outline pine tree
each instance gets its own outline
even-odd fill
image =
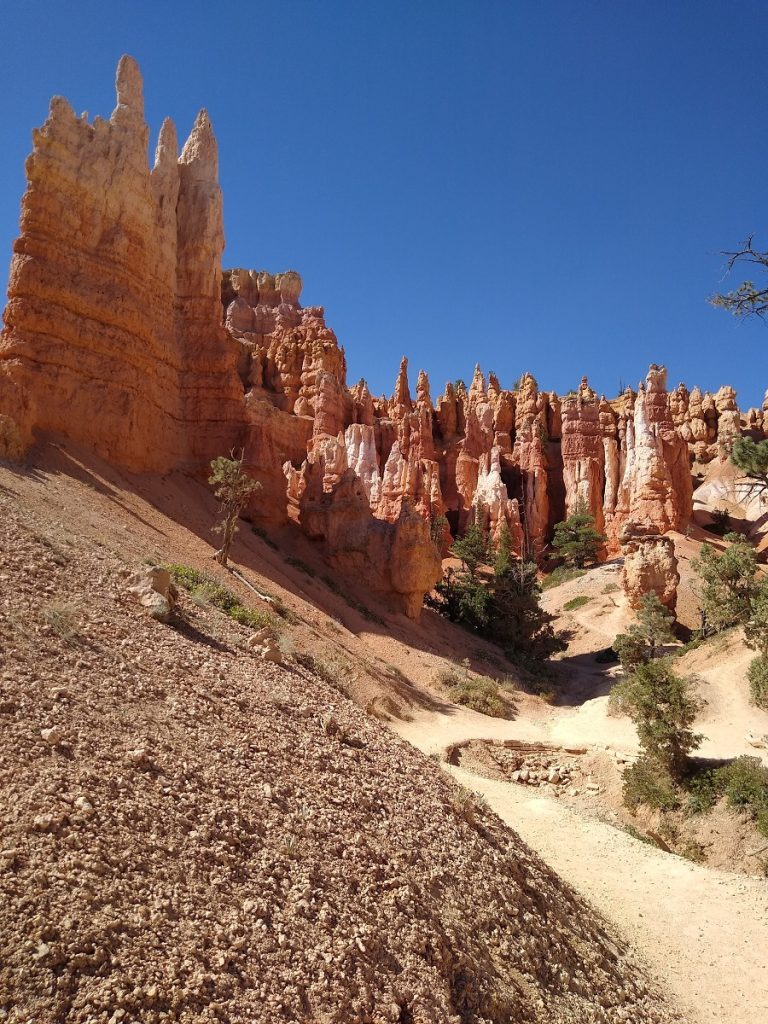
[[[623,706],[636,725],[644,757],[676,781],[682,777],[689,753],[699,745],[702,737],[691,731],[700,704],[691,694],[690,681],[675,674],[666,660],[662,659],[641,665],[615,688]]]
[[[710,634],[718,630],[745,623],[750,617],[753,601],[759,589],[757,574],[757,555],[751,545],[738,534],[728,534],[725,539],[730,542],[728,548],[721,553],[709,544],[702,545],[699,559],[692,560],[691,565],[700,578],[699,600],[701,608],[703,632]]]
[[[489,557],[488,546],[482,528],[475,517],[467,528],[463,537],[458,538],[454,543],[452,549],[453,555],[461,560],[465,569],[473,579],[475,579],[479,566],[486,563]]]
[[[491,583],[490,622],[488,634],[490,639],[499,644],[511,660],[524,663],[543,660],[566,647],[561,637],[555,633],[552,625],[556,617],[548,613],[541,607],[540,600],[541,589],[538,583],[536,562],[513,558],[504,566],[507,558],[503,555]]]
[[[732,462],[744,475],[750,482],[750,490],[759,493],[768,491],[768,439],[757,442],[748,437],[739,437],[734,441],[730,457]]]
[[[498,577],[502,575],[511,568],[514,556],[513,556],[511,536],[505,521],[501,528],[494,553],[494,575]]]
[[[659,647],[676,639],[673,630],[674,616],[662,603],[655,593],[643,594],[637,614],[637,622],[630,625],[625,633],[617,635],[612,646],[619,657],[624,673],[630,674],[641,665],[646,664],[655,658]]]
[[[250,498],[261,488],[261,484],[249,477],[243,470],[243,452],[238,459],[233,451],[229,459],[221,455],[210,463],[211,473],[209,481],[220,504],[221,521],[213,527],[214,532],[222,534],[222,544],[214,556],[223,566],[227,565],[230,547],[238,528],[238,518]]]
[[[554,530],[553,546],[565,560],[568,566],[583,568],[586,564],[595,564],[599,552],[607,539],[595,529],[595,520],[582,498],[576,504],[573,511],[566,520],[557,524]]]
[[[676,639],[673,630],[675,617],[662,603],[658,596],[654,593],[646,593],[641,599],[637,615],[638,621],[638,627],[648,646],[650,659],[654,659],[658,647],[666,643],[672,643]]]
[[[645,637],[637,624],[631,624],[625,633],[617,634],[612,646],[619,658],[624,674],[629,675],[642,664],[646,664],[650,659],[649,649]]]

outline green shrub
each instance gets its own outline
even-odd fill
[[[547,590],[583,576],[586,575],[586,570],[565,566],[561,566],[544,576],[540,584],[543,591]]]
[[[752,660],[747,671],[747,676],[750,686],[750,694],[752,703],[768,711],[768,657],[762,655]]]
[[[645,834],[641,832],[631,824],[628,823],[622,826],[623,831],[625,832],[633,838],[643,843],[656,847],[657,845],[655,841]]]
[[[194,587],[199,586],[206,582],[210,582],[209,578],[201,572],[190,567],[178,564],[167,564],[164,567],[171,575],[175,582],[190,592]]]
[[[198,601],[209,604],[227,613],[239,603],[235,594],[213,580],[207,580],[193,587],[191,593]]]
[[[208,604],[222,611],[235,621],[252,629],[269,627],[276,636],[277,624],[273,616],[267,611],[248,607],[242,604],[236,595],[230,590],[204,574],[188,566],[170,564],[165,566],[176,583],[188,591],[195,602],[199,604]],[[276,601],[275,608],[282,615]]]
[[[744,755],[717,770],[718,778],[730,806],[742,808],[750,814],[762,834],[768,836],[768,768],[764,766],[758,758]]]
[[[449,669],[437,673],[437,679],[447,690],[452,701],[456,703],[491,717],[504,718],[508,716],[508,707],[499,694],[498,686],[492,679],[483,676],[471,677],[467,671]]]
[[[584,606],[591,601],[591,597],[584,595],[580,595],[566,602],[563,606],[563,610],[568,611],[574,611]]]
[[[254,609],[238,604],[237,604],[228,611],[228,615],[236,622],[254,629],[260,629],[268,626],[273,632],[276,632],[276,624],[274,618],[267,612]]]
[[[692,814],[698,814],[707,813],[713,808],[719,797],[721,788],[716,770],[710,768],[693,772],[686,780],[686,788],[688,792],[687,811]]]
[[[704,863],[706,860],[706,848],[701,842],[688,837],[676,851],[679,855],[695,863]]]
[[[626,769],[623,776],[623,797],[625,805],[633,810],[641,805],[660,810],[672,810],[678,807],[679,801],[671,776],[646,756],[641,756],[637,762]]]
[[[759,758],[744,755],[715,769],[710,768],[695,772],[685,781],[689,792],[688,808],[691,813],[705,813],[712,809],[718,799],[724,796],[730,806],[740,808],[749,814],[762,834],[768,836],[768,768],[763,765]]]

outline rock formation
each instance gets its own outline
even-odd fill
[[[608,524],[609,538],[616,539],[622,527],[628,520],[660,533],[684,527],[692,513],[692,485],[688,447],[674,425],[666,385],[666,368],[653,365],[650,369],[645,384],[640,385],[631,407],[626,413],[624,443],[624,468],[619,486],[615,512]]]
[[[179,157],[172,122],[164,122],[152,171],[147,164],[148,129],[144,119],[141,75],[134,60],[123,56],[116,72],[117,105],[109,120],[78,117],[64,98],[53,98],[45,125],[34,133],[34,149],[27,162],[28,187],[22,201],[21,234],[14,247],[0,353],[0,406],[5,418],[2,432],[8,454],[30,440],[32,431],[62,433],[117,463],[141,471],[164,471],[174,467],[194,467],[231,447],[243,416],[243,394],[236,372],[237,349],[221,325],[220,262],[224,243],[215,140],[207,114],[202,110]]]
[[[644,595],[654,593],[665,606],[674,611],[680,578],[673,540],[668,536],[645,532],[642,526],[631,522],[624,525],[621,538],[621,551],[624,557],[622,572],[622,585],[630,606],[638,608]]]
[[[139,601],[152,617],[162,622],[168,621],[177,603],[178,597],[178,591],[172,580],[168,570],[160,566],[146,566],[129,580],[128,592]]]
[[[562,436],[562,456],[566,503],[566,512],[570,513],[580,501],[595,517],[596,527],[601,531],[604,525],[605,459],[598,398],[587,383],[587,379],[583,378],[579,391],[564,398],[561,408]]]
[[[692,511],[691,463],[724,458],[735,437],[745,430],[758,437],[768,431],[768,403],[742,417],[732,388],[722,387],[714,396],[681,386],[668,394],[664,367],[652,366],[644,383],[611,401],[596,395],[586,380],[564,398],[543,390],[527,372],[510,391],[477,365],[470,386],[448,384],[433,404],[429,379],[421,369],[412,393],[406,357],[401,360],[392,397],[373,398],[365,380],[347,387],[345,354],[320,307],[302,308],[299,273],[220,267],[224,242],[216,141],[208,114],[201,110],[180,155],[172,121],[163,122],[152,169],[146,164],[148,129],[144,119],[141,75],[133,59],[124,56],[117,70],[117,105],[109,120],[77,117],[65,99],[54,98],[47,121],[35,135],[0,344],[0,456],[21,458],[35,436],[63,434],[121,466],[144,472],[204,471],[211,458],[237,448],[261,488],[248,514],[275,523],[290,516],[324,544],[329,559],[413,613],[440,571],[436,550],[478,515],[496,538],[506,528],[518,553],[543,556],[556,523],[583,500],[615,553],[628,521],[655,535],[684,527]]]

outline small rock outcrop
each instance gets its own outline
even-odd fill
[[[656,594],[662,604],[674,612],[680,578],[673,539],[666,535],[644,532],[643,526],[629,522],[623,529],[621,539],[621,549],[624,559],[621,577],[622,586],[630,607],[638,608],[643,596],[650,593]]]

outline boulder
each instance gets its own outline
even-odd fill
[[[161,622],[167,622],[171,616],[178,600],[178,591],[171,579],[170,573],[164,568],[157,566],[148,566],[133,576],[129,582],[128,590],[150,614],[154,618]]]

